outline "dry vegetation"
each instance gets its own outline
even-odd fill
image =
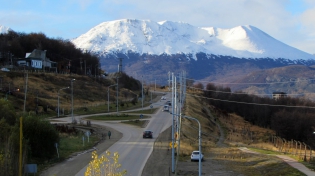
[[[38,114],[56,114],[56,110],[58,102],[58,90],[60,94],[60,110],[65,109],[65,114],[69,113],[71,106],[71,79],[76,79],[73,83],[73,93],[74,109],[77,110],[81,108],[107,104],[107,86],[116,84],[116,79],[106,78],[98,78],[73,74],[72,75],[68,74],[40,73],[28,73],[26,104],[26,111],[29,113],[34,113],[38,103]],[[13,103],[15,108],[18,112],[23,110],[24,103],[25,81],[26,74],[22,72],[9,72],[7,73],[0,73],[2,84],[2,97],[7,96],[4,94],[10,90],[13,93],[7,97]],[[130,102],[131,99],[137,96],[137,92],[121,87],[121,84],[119,94],[119,102]],[[110,98],[109,96],[110,103],[116,101],[116,90],[114,86],[110,88]],[[70,87],[67,89],[59,90],[66,87]]]
[[[272,150],[276,148],[269,142],[270,136],[275,133],[272,130],[266,129],[250,124],[242,118],[234,114],[230,114],[227,116],[218,112],[216,114],[213,107],[207,105],[200,99],[195,97],[187,96],[186,98],[185,115],[197,118],[200,122],[202,127],[202,151],[205,156],[205,160],[202,164],[202,173],[206,175],[251,175],[304,175],[304,174],[291,167],[280,159],[274,156],[259,154],[255,152],[251,153],[241,151],[239,147],[251,147]],[[180,153],[180,161],[177,165],[177,175],[198,175],[198,162],[194,163],[190,162],[190,155],[192,150],[198,150],[198,124],[194,121],[184,119],[182,122]],[[224,133],[221,137],[220,128]]]

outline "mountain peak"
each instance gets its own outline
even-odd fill
[[[119,52],[126,53],[130,51],[141,54],[148,54],[157,55],[166,54],[170,55],[177,54],[185,54],[193,56],[201,52],[208,54],[239,57],[240,58],[275,58],[273,59],[283,58],[293,60],[304,59],[315,59],[313,55],[309,54],[287,45],[275,39],[259,29],[253,26],[249,25],[238,26],[230,29],[224,29],[212,27],[196,27],[187,23],[183,22],[164,21],[156,22],[149,20],[127,19],[121,19],[102,23],[96,26],[84,34],[71,41],[79,48],[100,54],[114,53]]]
[[[0,34],[5,34],[9,32],[10,31],[12,31],[12,29],[11,29],[8,27],[7,27],[0,25]]]

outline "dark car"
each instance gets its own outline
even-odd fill
[[[145,131],[143,133],[143,138],[153,138],[153,132],[149,130]]]

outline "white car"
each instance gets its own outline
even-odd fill
[[[167,99],[163,96],[162,95],[161,100],[165,100]]]
[[[169,106],[168,105],[164,105],[163,109],[161,110],[164,111],[169,111]]]
[[[1,71],[7,72],[11,71],[7,68],[1,68]]]
[[[191,161],[199,161],[199,156],[200,152],[198,151],[193,151],[191,155]],[[201,152],[201,161],[203,161],[203,155]]]

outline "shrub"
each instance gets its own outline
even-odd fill
[[[126,170],[120,171],[121,164],[118,163],[118,161],[119,155],[116,151],[112,157],[110,157],[111,153],[108,151],[106,151],[106,155],[102,155],[101,157],[98,156],[96,151],[93,151],[92,154],[92,162],[91,160],[85,172],[85,176],[122,176],[126,174],[127,172]]]

